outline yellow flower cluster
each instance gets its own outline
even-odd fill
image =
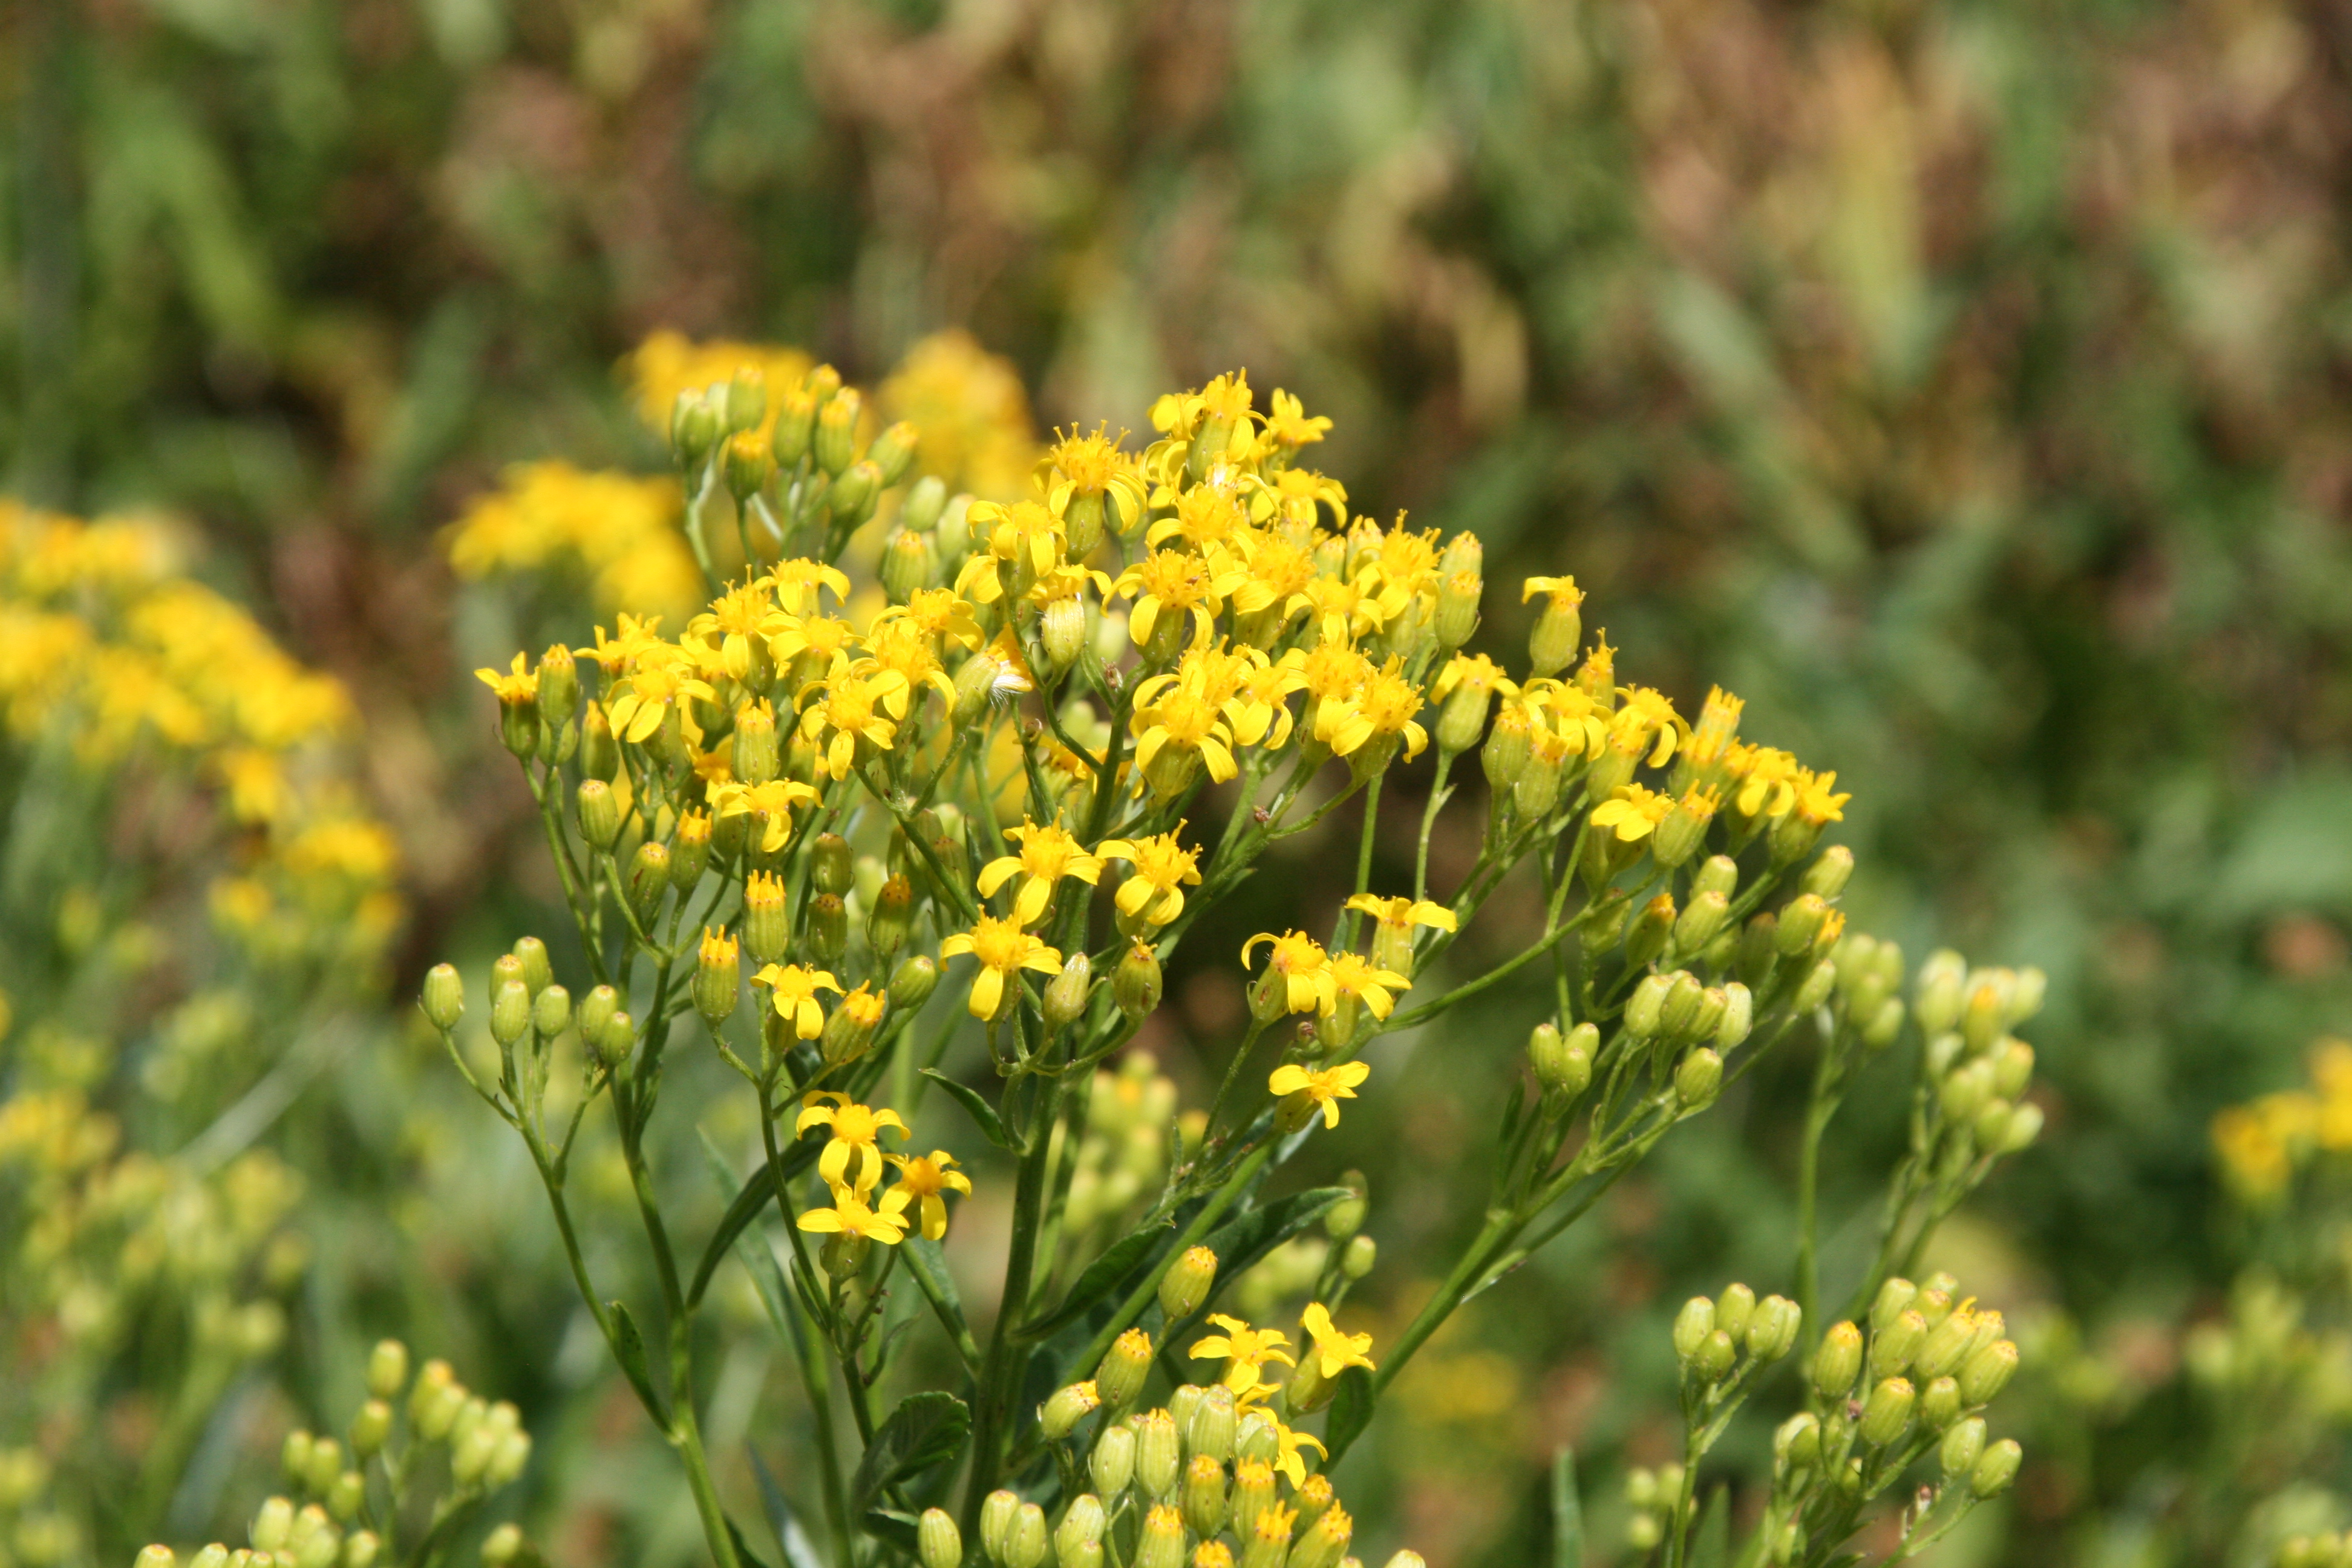
[[[499,489],[477,499],[446,533],[444,542],[453,571],[469,580],[562,566],[585,571],[593,602],[607,614],[619,608],[681,616],[701,600],[702,577],[678,525],[684,501],[677,481],[669,477],[641,479],[619,473],[582,470],[560,460],[518,465],[507,471]]]
[[[804,1211],[797,1223],[803,1231],[867,1238],[896,1246],[911,1227],[934,1242],[944,1237],[947,1224],[945,1193],[971,1194],[971,1184],[950,1154],[935,1149],[929,1155],[882,1154],[878,1142],[885,1131],[906,1136],[907,1125],[893,1110],[864,1106],[835,1091],[810,1093],[795,1126],[796,1133],[824,1128],[828,1137],[819,1159],[819,1171],[833,1197],[832,1206]],[[899,1181],[877,1202],[872,1197],[886,1163],[899,1172]]]
[[[2297,1170],[2317,1153],[2339,1154],[2352,1151],[2352,1041],[2330,1038],[2317,1043],[2309,1059],[2310,1086],[2269,1093],[2243,1105],[2223,1109],[2213,1120],[2210,1135],[2224,1174],[2232,1189],[2251,1203],[2270,1203],[2284,1194]]]

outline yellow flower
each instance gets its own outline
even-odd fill
[[[819,990],[830,990],[838,994],[843,989],[831,973],[799,965],[782,966],[772,963],[765,965],[752,976],[752,984],[771,987],[773,1009],[780,1017],[793,1024],[797,1038],[814,1039],[824,1031],[824,1014],[815,996]]]
[[[1312,552],[1301,544],[1276,535],[1254,534],[1238,541],[1246,580],[1234,588],[1230,596],[1231,606],[1239,614],[1251,615],[1278,606],[1283,612],[1282,620],[1286,623],[1291,614],[1310,605],[1307,591],[1317,577]]]
[[[1138,705],[1130,726],[1139,738],[1135,763],[1152,781],[1155,791],[1164,796],[1174,796],[1192,782],[1191,764],[1182,760],[1186,754],[1196,755],[1206,766],[1213,780],[1221,783],[1233,778],[1239,770],[1232,753],[1233,735],[1215,706],[1192,690],[1180,685],[1160,692],[1150,705]]]
[[[1311,1434],[1301,1432],[1277,1421],[1276,1429],[1278,1447],[1277,1456],[1272,1462],[1273,1468],[1288,1478],[1294,1489],[1306,1485],[1307,1470],[1301,1448],[1307,1446],[1313,1447],[1318,1454],[1328,1458],[1328,1450],[1322,1441]]]
[[[1730,747],[1725,757],[1726,773],[1738,786],[1732,799],[1733,809],[1744,818],[1778,817],[1786,814],[1795,804],[1797,780],[1803,772],[1791,752],[1738,742]]]
[[[793,780],[779,779],[753,786],[731,781],[717,782],[707,787],[707,799],[721,819],[750,814],[760,831],[759,847],[763,854],[776,854],[790,841],[793,831],[793,808],[796,805],[813,805],[821,798],[814,788]]]
[[[575,562],[590,574],[592,600],[602,609],[635,608],[683,611],[699,600],[702,577],[677,522],[684,499],[674,476],[642,479],[622,473],[584,471],[560,461],[512,466],[502,474],[499,489],[475,499],[441,539],[454,572],[467,580]]]
[[[1291,1366],[1296,1363],[1288,1351],[1289,1338],[1278,1330],[1256,1330],[1241,1319],[1221,1313],[1209,1316],[1208,1322],[1225,1331],[1203,1337],[1190,1347],[1188,1354],[1192,1359],[1222,1358],[1227,1363],[1220,1381],[1243,1401],[1261,1387],[1269,1386],[1261,1371],[1270,1361]]]
[[[1265,434],[1283,447],[1294,449],[1322,439],[1334,422],[1328,416],[1307,416],[1304,413],[1302,399],[1277,387],[1271,395],[1270,410],[1265,418]]]
[[[1190,616],[1194,624],[1193,641],[1206,640],[1213,635],[1213,616],[1222,609],[1223,592],[1242,585],[1242,574],[1232,573],[1220,576],[1205,556],[1161,550],[1129,568],[1115,582],[1115,592],[1136,601],[1129,621],[1130,637],[1139,647],[1147,644],[1162,616]]]
[[[650,430],[665,435],[669,429],[676,398],[684,390],[702,391],[713,383],[727,384],[742,368],[759,373],[768,390],[767,409],[759,431],[764,439],[774,422],[783,391],[797,383],[811,366],[807,354],[796,349],[720,339],[698,342],[672,330],[654,331],[623,361],[639,416]]]
[[[1023,500],[1008,506],[993,502],[975,502],[966,513],[976,538],[984,539],[986,549],[974,554],[959,574],[954,592],[978,605],[992,604],[1055,565],[1061,559],[1064,544],[1059,521],[1040,502]]]
[[[978,648],[984,637],[969,604],[949,587],[916,590],[905,605],[886,610],[882,618],[901,619],[920,628],[924,634],[939,642],[951,639],[969,649]]]
[[[955,1159],[944,1151],[934,1150],[929,1156],[886,1155],[887,1162],[899,1169],[900,1180],[891,1192],[919,1209],[921,1235],[933,1241],[942,1238],[946,1230],[947,1214],[942,1194],[948,1190],[969,1195],[972,1188],[968,1178],[955,1168]]]
[[[828,563],[797,556],[779,562],[763,579],[772,584],[783,611],[793,615],[809,615],[819,604],[819,589],[830,589],[837,604],[847,601],[852,587],[846,574]]]
[[[1810,770],[1800,768],[1793,782],[1794,809],[1800,819],[1817,826],[1843,819],[1843,805],[1852,798],[1851,793],[1832,793],[1837,773],[1833,771],[1816,775]]]
[[[1393,751],[1382,751],[1402,738],[1407,759],[1417,756],[1427,744],[1426,731],[1413,718],[1423,704],[1420,689],[1403,675],[1402,657],[1393,655],[1381,668],[1373,672],[1352,697],[1323,705],[1318,710],[1316,733],[1338,756],[1349,756],[1370,744],[1376,755],[1391,755]]]
[[[1457,920],[1449,909],[1427,900],[1416,900],[1408,897],[1381,898],[1368,893],[1351,896],[1345,908],[1371,915],[1379,926],[1409,938],[1414,927],[1427,927],[1451,932],[1457,929]]]
[[[1649,836],[1674,808],[1674,798],[1635,784],[1619,787],[1611,799],[1595,807],[1590,819],[1594,828],[1613,829],[1620,841],[1632,842]]]
[[[1175,514],[1153,524],[1146,535],[1146,544],[1155,549],[1170,538],[1181,538],[1196,552],[1204,553],[1224,544],[1245,522],[1245,515],[1231,495],[1211,485],[1198,485],[1176,497]]]
[[[768,642],[771,656],[779,668],[787,668],[804,653],[822,662],[821,677],[827,678],[842,673],[849,665],[851,649],[856,645],[856,637],[849,623],[837,617],[823,616],[780,616]]]
[[[709,684],[690,675],[682,654],[662,644],[663,654],[657,655],[650,649],[640,655],[628,679],[629,688],[606,701],[607,714],[614,737],[631,743],[642,743],[659,729],[669,708],[692,695],[716,701],[716,693]]]
[[[1368,660],[1346,641],[1327,638],[1311,649],[1292,648],[1282,660],[1294,669],[1307,700],[1301,722],[1310,735],[1318,733],[1323,708],[1347,700],[1366,682],[1372,669]]]
[[[852,672],[862,676],[894,674],[906,682],[909,693],[925,685],[940,692],[950,705],[954,699],[954,683],[944,672],[935,650],[935,640],[914,622],[906,618],[877,618],[866,639],[866,656],[852,667]]]
[[[1581,605],[1585,596],[1572,576],[1529,576],[1524,580],[1522,600],[1523,605],[1540,594],[1547,595],[1549,606],[1557,609],[1575,609]]]
[[[1254,950],[1262,942],[1270,945],[1266,977],[1282,976],[1284,1010],[1289,1013],[1328,1010],[1333,1001],[1328,956],[1320,943],[1301,932],[1291,931],[1278,936],[1264,932],[1250,938],[1242,950],[1241,962],[1247,968]]]
[[[1092,886],[1099,879],[1102,859],[1086,852],[1068,831],[1055,825],[1039,825],[1026,818],[1022,826],[1008,830],[1005,837],[1020,842],[1020,853],[994,859],[982,868],[976,881],[982,898],[992,898],[1006,880],[1017,874],[1024,879],[1015,898],[1013,920],[1019,926],[1034,925],[1046,911],[1060,879],[1072,876]]]
[[[1353,578],[1318,576],[1306,584],[1301,594],[1322,638],[1328,644],[1344,644],[1379,631],[1390,614],[1379,595],[1374,582],[1368,574]]]
[[[1339,1119],[1339,1100],[1357,1097],[1354,1087],[1367,1080],[1370,1068],[1360,1061],[1349,1061],[1328,1068],[1311,1071],[1293,1064],[1276,1068],[1269,1080],[1269,1091],[1281,1099],[1301,1094],[1320,1110],[1327,1128],[1336,1128]]]
[[[662,616],[656,616],[641,618],[624,612],[616,616],[617,631],[609,640],[603,626],[595,626],[593,647],[572,648],[575,657],[593,659],[609,678],[617,677],[634,666],[648,650],[667,647],[657,634]]]
[[[855,766],[857,742],[862,739],[878,750],[889,750],[896,736],[896,719],[905,713],[908,688],[905,677],[892,671],[878,671],[871,675],[846,673],[815,683],[803,691],[801,700],[806,704],[799,726],[803,736],[825,744],[818,762],[827,776],[836,780],[847,777]]]
[[[1319,1302],[1311,1302],[1305,1310],[1302,1320],[1304,1328],[1313,1342],[1313,1353],[1318,1359],[1319,1370],[1324,1378],[1335,1378],[1349,1367],[1360,1367],[1368,1371],[1377,1370],[1368,1352],[1373,1341],[1370,1333],[1349,1334],[1339,1331],[1327,1309]]]
[[[1019,921],[982,914],[970,931],[954,933],[943,940],[940,951],[942,959],[970,952],[977,958],[982,967],[974,981],[968,1007],[972,1016],[982,1019],[994,1018],[1003,1001],[1007,980],[1014,980],[1024,969],[1056,974],[1063,964],[1060,952],[1024,929]]]
[[[1133,868],[1118,890],[1115,900],[1118,913],[1129,921],[1151,928],[1165,925],[1181,914],[1184,902],[1182,884],[1199,884],[1198,850],[1184,848],[1179,838],[1185,823],[1181,820],[1171,831],[1139,839],[1107,839],[1097,848],[1102,858],[1126,860]]]
[[[502,707],[536,702],[538,692],[538,676],[527,669],[527,655],[518,651],[513,657],[510,673],[502,674],[493,668],[485,668],[476,670],[477,677],[490,687]]]
[[[1111,437],[1103,425],[1094,432],[1083,435],[1074,428],[1060,437],[1039,459],[1032,481],[1045,494],[1048,509],[1060,517],[1074,495],[1118,496],[1125,519],[1140,517],[1147,499],[1146,490],[1129,456],[1119,447],[1121,437]]]
[[[761,579],[733,585],[688,622],[688,631],[706,639],[715,634],[720,638],[720,659],[727,675],[739,681],[746,679],[753,668],[753,651],[758,641],[766,637],[782,618],[775,605],[772,582]]]
[[[1035,445],[1026,394],[1016,368],[1003,357],[987,353],[969,332],[952,329],[919,340],[877,390],[879,404],[896,416],[912,421],[922,433],[918,459],[923,472],[939,476],[951,490],[965,489],[986,500],[1015,497],[1035,459]]]
[[[801,1230],[816,1233],[837,1233],[865,1237],[895,1246],[905,1239],[907,1194],[896,1187],[884,1194],[877,1205],[869,1205],[865,1198],[866,1189],[831,1183],[833,1206],[804,1211],[797,1222]],[[828,1146],[827,1156],[840,1144]]]
[[[1375,966],[1369,959],[1349,951],[1331,955],[1328,971],[1335,1009],[1342,999],[1356,997],[1379,1019],[1386,1019],[1393,1009],[1393,994],[1410,988],[1411,977],[1389,969]]]
[[[830,1139],[819,1158],[819,1173],[830,1184],[839,1185],[849,1173],[849,1184],[861,1194],[870,1190],[879,1179],[883,1164],[877,1140],[885,1130],[894,1130],[903,1138],[908,1131],[901,1119],[891,1109],[867,1107],[835,1091],[815,1091],[806,1096],[794,1129],[796,1137],[820,1126],[830,1129]]]

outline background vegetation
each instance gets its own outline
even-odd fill
[[[1749,698],[1748,730],[1838,770],[1864,869],[1847,902],[1863,929],[2050,972],[2050,1009],[2035,1028],[2051,1131],[1963,1217],[1951,1266],[2021,1321],[2040,1415],[2013,1509],[1948,1554],[2017,1563],[2218,1561],[2290,1474],[2339,1468],[2340,1398],[2291,1452],[2217,1433],[2182,1352],[2273,1238],[2222,1197],[2206,1131],[2216,1109],[2295,1080],[2308,1043],[2346,1018],[2352,889],[2352,24],[2341,7],[2240,1],[2044,4],[1221,0],[26,0],[0,16],[0,91],[9,99],[0,272],[0,451],[9,490],[47,506],[167,508],[203,531],[207,574],[357,697],[362,783],[399,841],[408,921],[352,1005],[379,1043],[324,1074],[278,1152],[304,1173],[315,1258],[279,1361],[296,1414],[322,1423],[357,1398],[358,1346],[396,1330],[522,1408],[542,1444],[526,1507],[561,1563],[678,1560],[691,1522],[623,1403],[558,1397],[596,1369],[592,1346],[548,1333],[565,1288],[502,1144],[436,1073],[404,1010],[425,962],[549,920],[547,877],[470,668],[504,659],[513,606],[453,583],[435,533],[516,459],[656,466],[614,364],[655,328],[803,345],[872,385],[926,333],[960,326],[1016,366],[1037,422],[1139,423],[1150,393],[1242,364],[1339,419],[1324,461],[1360,510],[1478,531],[1493,580],[1572,570],[1614,642],[1683,700],[1716,678]],[[1796,1071],[1665,1151],[1592,1233],[1487,1297],[1476,1331],[1398,1391],[1445,1441],[1395,1476],[1391,1505],[1433,1562],[1526,1562],[1543,1460],[1571,1440],[1599,1479],[1671,1447],[1664,1311],[1785,1252]],[[1475,1224],[1485,1134],[1448,1097],[1456,1058],[1516,1048],[1507,999],[1493,1028],[1422,1042],[1406,1093],[1350,1117],[1340,1140],[1403,1144],[1423,1176],[1372,1205],[1387,1259]],[[1213,1036],[1240,1012],[1230,973],[1170,977],[1176,1020]],[[1829,1174],[1833,1215],[1900,1135],[1864,1121]],[[1393,1304],[1417,1289],[1391,1264],[1367,1289]],[[535,608],[584,634],[585,600]],[[1192,1072],[1172,1023],[1162,1065]]]

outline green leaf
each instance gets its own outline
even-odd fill
[[[946,1266],[940,1243],[912,1235],[901,1245],[901,1253],[909,1271],[954,1343],[968,1373],[977,1375],[982,1361],[981,1352],[966,1321],[956,1285]]]
[[[782,1489],[755,1448],[747,1442],[746,1448],[770,1525],[774,1531],[787,1568],[825,1568],[819,1551],[799,1521]]]
[[[622,1370],[656,1420],[666,1427],[669,1423],[666,1408],[650,1378],[647,1353],[643,1337],[625,1304],[616,1300],[608,1302],[607,1310],[611,1330],[611,1346]]]
[[[1217,1280],[1220,1287],[1236,1279],[1265,1255],[1321,1217],[1326,1211],[1352,1194],[1345,1187],[1314,1188],[1233,1217],[1203,1240],[1219,1258]]]
[[[867,1510],[862,1521],[863,1527],[867,1533],[890,1544],[912,1557],[919,1553],[920,1520],[917,1516],[895,1510],[877,1508]]]
[[[1019,1153],[1020,1150],[1006,1131],[996,1110],[976,1090],[933,1068],[927,1067],[919,1069],[922,1075],[937,1083],[962,1107],[991,1142],[1005,1152]]]
[[[687,1297],[689,1307],[699,1304],[717,1269],[743,1231],[776,1199],[772,1166],[764,1162],[741,1184],[709,1241],[695,1271]],[[806,1170],[823,1148],[823,1140],[812,1139],[782,1150],[780,1158],[785,1178],[788,1182]]]
[[[954,1457],[963,1444],[970,1426],[970,1413],[962,1401],[944,1392],[928,1391],[908,1395],[878,1428],[859,1464],[850,1486],[851,1512],[863,1518],[885,1490],[913,1474]]]
[[[739,1527],[730,1517],[724,1521],[735,1553],[742,1568],[765,1568],[764,1561],[757,1555]]]
[[[1330,1468],[1369,1426],[1377,1402],[1369,1374],[1360,1367],[1349,1367],[1342,1373],[1327,1424],[1326,1437],[1329,1451],[1329,1464],[1324,1468]]]
[[[1127,1234],[1087,1267],[1057,1307],[1021,1328],[1017,1337],[1029,1342],[1044,1339],[1081,1316],[1130,1276],[1162,1246],[1171,1223]]]
[[[1689,1558],[1690,1568],[1727,1568],[1729,1552],[1728,1488],[1719,1484],[1710,1495],[1702,1513]]]
[[[1583,1524],[1573,1449],[1564,1446],[1555,1457],[1549,1474],[1549,1500],[1552,1521],[1553,1568],[1580,1568],[1583,1561]]]

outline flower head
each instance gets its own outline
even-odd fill
[[[1379,926],[1410,936],[1415,927],[1425,927],[1451,932],[1457,929],[1457,919],[1450,910],[1431,900],[1412,899],[1404,896],[1383,898],[1369,894],[1357,894],[1349,899],[1344,908],[1371,915]]]
[[[477,677],[489,686],[503,707],[537,701],[538,676],[527,668],[527,655],[518,651],[513,657],[510,673],[502,674],[493,668],[485,668],[476,670]]]
[[[968,1195],[972,1190],[968,1177],[954,1168],[957,1161],[944,1151],[935,1150],[928,1156],[897,1154],[886,1156],[887,1162],[898,1169],[901,1177],[892,1191],[919,1211],[921,1233],[928,1240],[940,1240],[945,1234],[947,1214],[942,1194],[950,1191]]]
[[[1270,960],[1258,985],[1265,988],[1271,1000],[1280,1004],[1275,1014],[1328,1010],[1332,997],[1328,954],[1319,942],[1302,932],[1292,931],[1281,934],[1259,933],[1244,943],[1241,955],[1244,968],[1249,964],[1252,952],[1261,943],[1268,944]]]
[[[1211,1315],[1208,1322],[1224,1331],[1202,1338],[1187,1352],[1193,1359],[1222,1357],[1227,1363],[1220,1380],[1234,1392],[1237,1400],[1245,1400],[1260,1388],[1270,1386],[1261,1371],[1270,1362],[1294,1365],[1287,1336],[1277,1330],[1256,1330],[1241,1319],[1222,1313]]]
[[[1180,821],[1174,830],[1139,839],[1108,839],[1097,847],[1102,858],[1128,861],[1133,868],[1118,890],[1115,902],[1119,914],[1129,921],[1151,928],[1167,924],[1181,912],[1184,902],[1181,885],[1200,883],[1197,849],[1184,848],[1179,838],[1185,823]]]
[[[1590,820],[1594,828],[1612,829],[1620,841],[1633,842],[1647,837],[1673,812],[1675,798],[1635,784],[1621,786],[1609,800],[1593,808]]]
[[[1098,881],[1102,859],[1086,852],[1073,835],[1055,824],[1040,825],[1025,819],[1023,826],[1007,830],[1006,837],[1020,844],[1020,852],[992,860],[978,874],[977,889],[983,899],[991,897],[1015,874],[1022,878],[1013,916],[1015,925],[1031,926],[1045,914],[1059,881],[1068,876],[1092,885]]]
[[[1334,1323],[1329,1312],[1320,1302],[1311,1302],[1303,1312],[1302,1323],[1314,1346],[1311,1352],[1318,1361],[1320,1373],[1326,1378],[1337,1377],[1349,1366],[1376,1370],[1369,1353],[1373,1339],[1370,1333],[1350,1334],[1340,1331]]]
[[[1310,1070],[1296,1065],[1286,1065],[1276,1069],[1269,1079],[1269,1090],[1277,1097],[1303,1096],[1311,1108],[1319,1109],[1327,1128],[1335,1128],[1339,1119],[1339,1100],[1357,1097],[1354,1089],[1370,1076],[1368,1064],[1350,1060],[1325,1069]]]
[[[982,966],[973,983],[969,1009],[974,1018],[994,1018],[1003,999],[1005,985],[1024,969],[1050,974],[1058,973],[1063,963],[1060,952],[1024,929],[1020,921],[981,914],[970,931],[951,934],[942,942],[940,952],[942,958],[969,953],[976,957]]]
[[[797,1224],[801,1230],[816,1233],[836,1233],[865,1237],[895,1246],[904,1240],[906,1225],[905,1211],[908,1199],[903,1190],[895,1187],[883,1194],[877,1204],[868,1204],[865,1194],[871,1189],[834,1183],[829,1185],[834,1203],[830,1208],[814,1208],[802,1213]]]
[[[845,1180],[860,1194],[870,1190],[879,1179],[884,1160],[878,1150],[878,1138],[884,1130],[895,1130],[902,1138],[908,1130],[903,1121],[891,1109],[866,1107],[836,1091],[814,1091],[804,1097],[803,1109],[794,1124],[796,1137],[820,1125],[830,1130],[830,1138],[819,1159],[819,1173],[829,1184],[841,1184]]]
[[[844,673],[814,683],[805,689],[802,700],[806,705],[799,725],[803,737],[825,742],[818,762],[829,778],[845,778],[855,767],[857,743],[861,739],[878,750],[889,750],[896,736],[896,720],[906,712],[908,686],[905,677],[892,670],[871,674]]]
[[[1350,951],[1332,954],[1328,972],[1332,993],[1332,1006],[1335,1010],[1344,1000],[1356,999],[1378,1019],[1386,1019],[1393,1009],[1393,994],[1408,989],[1412,982],[1408,975],[1377,965],[1373,961]]]
[[[770,989],[776,1015],[793,1025],[796,1038],[815,1039],[824,1031],[824,1015],[815,996],[819,990],[831,990],[837,994],[843,989],[831,973],[797,964],[786,966],[769,963],[753,974],[751,983]]]

